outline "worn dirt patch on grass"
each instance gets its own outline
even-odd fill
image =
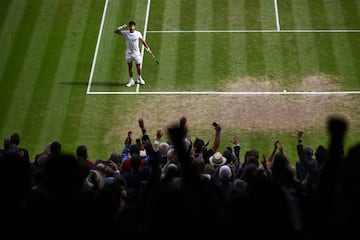
[[[323,128],[329,116],[334,115],[343,117],[349,121],[352,126],[360,126],[358,118],[360,111],[356,104],[360,102],[360,97],[356,95],[328,95],[171,95],[149,96],[138,96],[134,111],[138,117],[144,118],[147,128],[152,129],[163,128],[167,127],[170,123],[175,122],[182,116],[187,117],[190,128],[199,129],[208,129],[210,125],[213,121],[217,121],[227,128],[234,128],[246,130],[272,130],[276,129],[280,131],[285,130],[293,131],[295,129]],[[297,83],[299,85],[292,87],[300,91],[340,91],[337,85],[332,83],[325,75],[321,76],[310,76]],[[268,91],[269,88],[278,87],[276,81],[258,81],[252,77],[242,81],[238,84],[233,84],[224,87],[233,91]],[[135,129],[137,123],[133,120],[123,127],[126,129]]]

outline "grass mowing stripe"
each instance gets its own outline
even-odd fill
[[[301,71],[300,69],[301,76],[305,76],[305,77],[317,74],[319,65],[318,60],[316,56],[316,49],[314,43],[313,33],[300,33],[296,35],[296,45],[298,50],[297,53],[300,65]],[[290,6],[291,4],[291,9],[283,9],[282,11],[285,13],[291,12],[292,17],[294,26],[293,25],[293,29],[305,29],[311,27],[311,22],[309,14],[310,14],[308,6],[306,1],[300,2],[296,0],[292,0]],[[288,16],[288,14],[285,15]]]
[[[4,68],[11,52],[9,49],[12,49],[14,44],[17,43],[13,40],[17,37],[19,27],[21,28],[20,24],[28,1],[1,1],[0,4],[0,17],[1,21],[0,26],[0,51],[1,55],[0,60],[0,76],[4,70]],[[0,78],[0,85],[2,80],[1,78]],[[22,28],[20,32],[22,32]],[[11,6],[10,3],[11,2]]]
[[[343,1],[339,0],[340,6],[341,4],[341,9],[344,17],[347,28],[351,28],[358,29],[360,28],[360,2],[357,0],[353,0]]]
[[[325,24],[324,24],[327,29],[349,29],[344,23],[344,19],[342,15],[338,0],[334,0],[330,1],[324,1],[323,5],[323,9],[325,18],[324,20]]]
[[[165,20],[166,13],[165,15],[165,9],[168,2],[169,1],[164,0],[160,1],[160,0],[156,1],[152,1],[151,4],[149,18],[148,26],[148,30],[152,30],[159,29],[164,25],[169,23]]]
[[[265,72],[264,79],[269,86],[269,91],[281,91],[285,88],[279,88],[281,89],[274,88],[277,84],[282,85],[283,77],[283,69],[282,60],[283,60],[281,52],[281,34],[274,33],[263,35],[264,39],[264,50],[263,48],[264,60]]]
[[[353,60],[351,52],[351,47],[347,39],[347,34],[332,33],[331,36],[331,41],[333,45],[332,47],[334,56],[334,60],[336,67],[334,74],[337,77],[334,80],[338,86],[343,88],[339,90],[344,90],[344,88],[350,90],[354,90],[359,89],[354,87],[352,79],[357,79],[358,76],[356,70],[357,67],[354,66]]]
[[[67,30],[69,20],[69,16],[72,10],[73,2],[71,1],[55,1],[51,7],[56,9],[52,19],[49,23],[51,25],[48,37],[44,43],[45,55],[40,64],[41,67],[39,73],[36,77],[37,82],[34,82],[34,88],[36,91],[32,95],[26,117],[24,122],[28,125],[24,129],[24,135],[31,136],[34,143],[40,144],[39,141],[41,134],[39,131],[48,131],[48,129],[44,129],[43,125],[46,115],[54,113],[62,102],[62,98],[58,99],[59,105],[52,109],[48,101],[50,92],[54,85],[54,80],[56,71],[63,48],[66,35],[65,34]],[[56,131],[56,128],[61,127],[61,123],[54,122],[52,131]],[[36,109],[40,110],[40,115],[38,111],[33,111]]]
[[[158,78],[156,86],[151,83],[151,85],[163,91],[170,89],[174,86],[177,73],[175,71],[177,64],[177,57],[180,51],[178,37],[182,34],[159,34],[161,35],[147,33],[148,39],[150,36],[153,42],[154,38],[159,39],[160,46],[156,41],[157,50],[155,46],[155,51],[157,52],[160,62],[159,66],[153,66],[158,68]],[[168,1],[152,1],[151,6],[150,19],[149,23],[148,30],[155,29],[176,29],[180,27],[180,11],[178,10],[180,7],[180,1]],[[144,69],[144,76],[155,76],[152,71],[147,64]],[[163,21],[159,23],[157,16],[162,16]],[[157,19],[153,24],[153,18]],[[153,81],[153,77],[150,77],[150,81]]]
[[[240,34],[232,33],[233,34],[230,34],[228,45],[229,43],[229,49],[232,49],[228,52],[229,54],[229,63],[231,63],[229,66],[228,73],[231,80],[234,81],[233,77],[235,77],[239,76],[239,78],[243,78],[248,75],[247,66],[248,66],[247,51],[247,39],[249,34],[245,33]]]
[[[359,70],[360,62],[360,53],[359,46],[360,38],[360,34],[348,34],[348,40],[350,47],[352,56],[353,64],[354,62],[354,67],[356,70],[356,79],[352,80],[355,82],[354,84],[357,90],[360,90],[360,68]]]
[[[195,58],[198,57],[194,55],[195,44],[196,38],[196,34],[191,33],[189,34],[180,34],[178,40],[178,48],[176,64],[176,69],[175,90],[178,91],[178,90],[189,91],[194,81]],[[180,20],[179,24],[180,28],[195,29],[196,27],[194,19],[194,16],[197,16],[196,11],[197,10],[194,6],[194,2],[192,1],[181,0],[180,9]]]
[[[247,65],[246,47],[246,43],[247,33],[228,33],[228,50],[224,53],[228,54],[228,70],[227,77],[224,77],[224,84],[226,84],[229,77],[233,82],[238,76],[242,77],[247,75],[246,67]],[[241,29],[245,29],[246,17],[245,1],[237,1],[233,0],[235,1],[230,1],[228,7],[229,15],[228,19],[229,29],[239,28]],[[232,22],[234,21],[238,24],[236,25]]]
[[[151,83],[151,86],[157,86],[161,80],[159,79],[161,78],[160,71],[162,64],[157,65],[154,61],[150,56],[145,54],[143,62],[143,77],[146,81]],[[161,5],[154,6],[152,1],[151,3],[148,22],[148,30],[155,27],[159,23],[163,24],[165,16],[165,4]],[[149,46],[152,50],[155,56],[160,60],[160,56],[162,47],[163,39],[161,36],[156,35],[147,33],[146,40]]]
[[[344,39],[344,43],[347,47],[350,52],[350,58],[342,61],[349,64],[349,67],[352,67],[352,72],[354,75],[349,85],[345,85],[344,88],[353,90],[355,89],[360,90],[360,51],[359,46],[360,38],[360,34],[346,34],[346,42]],[[346,26],[353,27],[359,29],[360,27],[360,15],[359,13],[360,9],[360,5],[359,1],[354,1],[350,0],[345,3],[344,1],[339,1],[341,12]]]
[[[125,42],[122,36],[114,34],[114,29],[123,24],[128,24],[130,12],[125,11],[129,6],[127,1],[109,1],[107,9],[100,42],[96,65],[94,71],[91,89],[94,91],[103,90],[109,90],[108,88],[114,87],[120,85],[120,81],[127,73],[127,67],[124,58],[125,46]],[[96,26],[96,29],[99,29],[101,21],[94,24],[92,27]],[[102,6],[102,8],[106,6]],[[98,89],[103,88],[105,89]]]
[[[233,59],[230,58],[230,51],[239,52],[239,48],[229,48],[230,42],[230,38],[231,34],[227,33],[219,33],[217,34],[212,34],[208,35],[211,39],[211,50],[209,53],[205,54],[205,58],[207,58],[211,61],[209,65],[211,68],[209,79],[212,79],[212,84],[214,88],[208,90],[216,90],[223,91],[223,81],[228,78],[230,65],[234,65]],[[229,1],[222,2],[218,1],[214,1],[212,5],[212,20],[211,25],[215,27],[220,21],[224,27],[228,27],[230,22],[229,15],[223,15],[222,12],[227,12],[229,9]]]
[[[287,34],[281,34],[280,41],[281,41],[280,45],[281,45],[280,49],[281,53],[282,69],[282,79],[286,79],[285,85],[283,89],[288,89],[287,84],[294,84],[294,81],[298,81],[298,79],[293,77],[295,75],[299,76],[301,69],[301,64],[299,61],[299,55],[298,57],[299,50],[297,44],[297,37],[300,35],[291,33]],[[291,29],[295,29],[295,22],[293,17],[294,15],[292,11],[293,9],[291,0],[288,3],[288,7],[286,10],[288,18],[285,24],[287,28]]]
[[[59,139],[64,143],[64,149],[74,150],[77,144],[82,144],[91,145],[87,142],[85,142],[84,137],[80,131],[82,127],[82,118],[84,114],[91,123],[90,115],[85,110],[85,103],[88,96],[86,92],[88,76],[91,67],[94,50],[96,45],[99,23],[101,20],[102,14],[103,2],[99,1],[91,1],[91,5],[87,7],[83,13],[85,19],[79,25],[79,35],[77,39],[77,43],[76,62],[73,67],[75,71],[74,76],[60,84],[72,86],[68,90],[70,93],[66,108],[65,117],[63,123],[63,128],[67,130],[63,132]],[[88,127],[91,128],[96,127],[95,122],[94,125]],[[98,113],[100,116],[101,112]]]
[[[194,57],[197,61],[194,61],[194,75],[195,81],[192,82],[193,89],[206,90],[214,90],[213,76],[212,72],[214,67],[211,65],[213,57],[212,46],[215,36],[214,34],[204,34],[193,33],[194,39]],[[213,28],[213,21],[217,22],[216,21],[213,9],[214,1],[196,1],[194,8],[196,8],[196,13],[197,15],[194,20],[195,24],[194,29],[204,28],[202,26],[206,25],[210,28]],[[222,61],[222,56],[217,54],[218,63],[224,63],[220,65],[225,65],[225,62]],[[222,48],[223,43],[218,41],[218,48]],[[206,19],[207,23],[203,23],[203,19]],[[189,36],[189,34],[185,34]]]
[[[334,57],[332,46],[333,46],[332,41],[331,35],[324,33],[319,33],[313,34],[315,46],[317,50],[317,57],[319,65],[319,69],[320,73],[333,74],[336,70],[336,66],[334,61]],[[308,0],[308,9],[310,13],[310,18],[311,24],[313,29],[327,29],[328,27],[326,20],[328,19],[327,14],[325,10],[324,2],[320,1],[316,2]]]
[[[245,16],[244,21],[245,19],[244,25],[246,26],[245,30],[255,30],[266,29],[266,30],[270,29],[276,31],[277,28],[276,23],[276,18],[274,8],[274,3],[273,1],[265,0],[258,0],[248,1],[244,0],[244,13],[243,13]],[[237,29],[243,29],[243,27],[237,27]]]
[[[282,63],[281,44],[282,34],[273,33],[263,34],[263,44],[264,66],[264,75],[261,81],[265,81],[265,85],[269,86],[268,91],[277,91],[280,89],[273,88],[279,83],[283,80],[283,67]],[[281,20],[279,16],[279,20],[282,28],[286,28],[287,24],[287,19],[282,17]],[[279,4],[277,4],[278,8],[278,12],[280,12],[280,16],[285,16],[281,14],[284,9],[279,9]],[[263,4],[260,8],[264,8]],[[276,15],[274,21],[276,23]],[[281,90],[284,88],[280,88]]]
[[[87,33],[84,29],[88,21],[87,16],[91,5],[89,1],[85,0],[78,0],[73,2],[74,4],[71,10],[69,8],[69,21],[63,33],[65,37],[62,49],[54,76],[54,83],[51,89],[48,90],[49,93],[48,98],[48,109],[56,109],[56,111],[51,111],[51,114],[44,115],[43,128],[46,129],[52,129],[52,131],[42,131],[38,142],[37,149],[41,150],[46,143],[59,138],[62,134],[70,132],[76,131],[76,128],[69,128],[69,126],[64,124],[67,118],[66,112],[69,110],[69,101],[71,97],[71,91],[74,86],[69,84],[62,84],[65,82],[71,82],[75,79],[76,66],[79,60],[79,52],[81,48],[81,41],[83,37]],[[74,94],[80,98],[79,94]],[[55,128],[53,123],[57,123]]]
[[[287,79],[281,83],[280,89],[288,89],[287,84],[291,84],[290,81],[294,81],[295,77],[294,72],[297,76],[300,72],[301,64],[299,61],[297,41],[296,42],[297,35],[292,33],[287,34],[280,34],[279,43],[279,54],[281,65],[281,71],[279,74],[282,79]],[[280,21],[283,28],[290,29],[295,29],[295,22],[292,4],[292,1],[288,1],[282,5],[282,11],[288,13],[284,16],[288,16]]]
[[[10,12],[9,9],[12,3],[16,4],[16,1],[6,0],[2,0],[0,4],[0,29],[1,29],[4,27],[2,26],[5,21],[6,18],[12,15],[7,14]],[[20,1],[23,2],[25,1]]]
[[[319,60],[317,57],[317,53],[316,46],[314,40],[314,34],[317,34],[315,33],[306,33],[304,34],[296,34],[296,39],[298,51],[298,57],[300,65],[300,70],[301,76],[305,77],[312,76],[319,74]],[[296,89],[293,90],[296,91]],[[300,88],[299,91],[301,90]]]
[[[13,101],[13,94],[16,87],[17,82],[19,78],[21,70],[25,61],[25,57],[29,48],[29,43],[27,39],[31,39],[34,33],[35,28],[35,24],[37,20],[41,5],[37,2],[29,1],[25,11],[21,18],[19,28],[15,29],[16,35],[14,39],[14,43],[11,48],[7,50],[9,53],[9,57],[4,65],[4,70],[5,71],[1,72],[0,79],[1,90],[0,99],[0,109],[2,109],[2,116],[7,116],[9,109],[10,105],[10,100]],[[7,129],[4,129],[8,122],[5,122],[5,118],[0,118],[0,132],[3,132]],[[21,99],[15,99],[19,104],[21,103]],[[24,41],[24,35],[26,36]]]
[[[123,8],[119,9],[119,14],[120,14],[126,19],[121,19],[124,21],[125,21],[127,25],[129,21],[134,20],[137,24],[137,28],[141,28],[142,23],[139,22],[137,17],[135,13],[136,7],[136,5],[138,1],[124,1]]]
[[[88,146],[88,148],[97,153],[103,153],[105,148],[104,143],[106,134],[112,127],[113,122],[109,119],[111,118],[114,104],[118,104],[113,96],[87,95],[82,111],[79,113],[80,120],[77,143],[75,144],[84,144]],[[126,98],[126,100],[122,100],[121,102],[131,101],[131,98]],[[120,121],[114,123],[121,125]],[[116,147],[117,143],[113,143],[113,146]],[[127,104],[122,106],[126,109]],[[101,157],[107,157],[110,153],[105,156]],[[93,154],[90,155],[94,156]]]
[[[264,75],[265,66],[264,57],[264,52],[263,50],[264,46],[263,33],[250,33],[246,35],[246,43],[245,41],[246,46],[247,66],[247,74],[251,76],[255,76]],[[253,14],[246,15],[247,20],[246,23],[246,29],[251,29],[255,25],[260,25],[258,29],[261,29],[261,23],[258,19],[254,19],[254,15],[261,20],[262,17],[258,15],[262,13],[260,10],[260,0],[255,0],[253,1],[246,1],[244,7],[245,9],[249,9],[249,12],[252,12]],[[254,14],[254,11],[258,11],[258,14]]]
[[[327,14],[325,10],[324,2],[321,0],[319,1],[307,0],[307,4],[310,18],[311,25],[310,28],[314,30],[324,29],[328,29],[327,18]]]
[[[212,6],[217,3],[213,1],[199,0],[195,2],[194,3],[194,8],[196,8],[197,17],[194,17],[195,24],[195,28],[190,30],[196,30],[200,29],[205,30],[212,30],[217,29],[218,25],[221,22],[217,22],[218,24],[212,24],[218,20],[217,18],[216,20],[212,10]],[[223,1],[224,4],[227,4],[228,1]],[[221,9],[218,10],[221,11]]]
[[[340,29],[355,30],[359,30],[360,28],[360,20],[358,11],[360,10],[360,9],[357,8],[356,3],[350,0],[345,2],[344,4],[344,1],[337,0],[333,0],[336,1],[332,4],[329,4],[325,5],[326,10],[329,14],[328,15],[328,21],[330,24],[336,26],[332,28]],[[360,8],[360,3],[359,6]]]
[[[134,6],[134,10],[131,12],[134,14],[132,18],[132,19],[136,19],[137,28],[143,35],[144,36],[145,23],[148,0],[136,0],[138,1],[133,1],[135,2]],[[141,46],[140,49],[141,51]]]
[[[337,72],[337,67],[336,65],[334,53],[332,39],[332,35],[326,34],[314,34],[314,39],[317,51],[317,56],[319,64],[319,69],[320,73],[331,74],[333,74]]]
[[[284,13],[282,19],[283,19],[282,24],[283,30],[287,29],[291,30],[291,28],[287,26],[287,19],[291,17],[293,19],[294,25],[294,30],[299,29],[311,29],[311,25],[309,13],[309,9],[306,1],[290,0],[292,1],[281,1],[281,4],[277,6],[281,7],[281,12]],[[291,10],[292,16],[287,12]],[[291,6],[291,9],[288,7]]]
[[[21,69],[19,71],[15,82],[12,101],[8,103],[9,107],[8,115],[4,115],[7,128],[12,131],[16,130],[21,133],[28,123],[25,121],[26,117],[26,113],[31,103],[31,99],[36,89],[34,84],[37,80],[37,76],[39,75],[41,64],[45,54],[45,50],[42,43],[49,37],[50,25],[47,23],[53,20],[55,10],[51,6],[54,4],[48,1],[40,6],[39,12],[37,15],[37,21],[33,24],[37,27],[33,30],[33,34],[26,39],[23,39],[21,43],[19,41],[18,45],[26,45],[29,47],[24,51],[25,55],[22,59]],[[30,136],[24,136],[24,143],[27,139],[31,143]],[[25,40],[27,44],[23,43]]]
[[[165,30],[169,31],[178,29],[182,29],[187,26],[181,26],[179,25],[180,17],[180,0],[169,1],[167,0],[161,0],[157,1],[152,1],[151,6],[152,4],[152,13],[157,11],[156,9],[161,8],[159,7],[164,6],[165,10],[165,12],[163,22],[159,23],[161,22],[156,21],[156,23],[151,25],[148,30],[159,30],[159,28],[161,28],[160,30]]]

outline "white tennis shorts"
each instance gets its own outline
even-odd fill
[[[130,53],[126,52],[126,62],[128,63],[132,61],[136,62],[134,63],[137,64],[141,64],[142,62],[141,54],[139,53]]]

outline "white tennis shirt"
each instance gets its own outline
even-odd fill
[[[139,31],[135,30],[134,32],[131,32],[128,30],[124,31],[123,30],[122,35],[125,37],[126,41],[127,48],[126,52],[131,54],[134,53],[140,53],[139,44],[139,39],[143,38],[142,37],[142,35]]]

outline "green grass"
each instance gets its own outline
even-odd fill
[[[121,151],[128,129],[140,134],[136,120],[143,116],[150,134],[155,134],[157,128],[165,128],[182,115],[189,116],[192,137],[198,136],[204,139],[213,139],[212,121],[226,121],[226,115],[221,119],[219,112],[232,108],[210,100],[207,95],[186,97],[162,95],[86,95],[105,0],[1,0],[0,8],[0,136],[5,137],[16,131],[21,134],[21,145],[28,148],[32,157],[43,150],[48,142],[57,140],[62,143],[64,151],[73,152],[78,144],[88,145],[90,159],[107,158],[113,150]],[[270,91],[296,90],[302,81],[310,76],[324,76],[339,90],[360,90],[360,51],[359,47],[360,33],[298,33],[278,32],[216,33],[212,32],[158,33],[150,31],[202,30],[277,30],[273,1],[265,0],[190,1],[186,0],[152,0],[148,24],[147,41],[160,61],[158,66],[149,55],[144,54],[143,77],[148,83],[140,88],[140,92],[195,91],[228,91],[248,83],[250,79],[260,84],[270,82],[275,84],[266,88]],[[112,32],[116,27],[131,20],[136,20],[138,29],[142,32],[144,28],[147,0],[123,1],[109,0],[91,87],[91,92],[135,92],[135,88],[128,89],[122,85],[128,81],[127,68],[124,57],[125,40]],[[342,1],[332,0],[311,0],[305,1],[287,0],[278,2],[280,30],[360,29],[360,2],[353,0]],[[235,133],[241,137],[242,155],[246,149],[257,147],[262,154],[270,154],[275,139],[281,139],[292,161],[296,159],[296,129],[272,129],[244,128],[234,119],[230,125],[225,125],[222,136],[221,150],[225,149]],[[346,148],[357,143],[360,125],[357,121],[359,97],[354,95],[351,101],[337,102],[337,111],[349,119],[351,128],[346,140]],[[305,142],[311,145],[327,144],[328,138],[324,122],[308,126],[306,121],[297,127],[306,127]],[[242,98],[235,95],[233,102],[238,105],[242,104]],[[204,112],[203,106],[213,106],[211,112]],[[168,104],[167,113],[160,105]],[[283,121],[294,121],[293,115]],[[281,104],[286,106],[287,101],[285,97]],[[307,103],[299,100],[299,106]],[[245,119],[249,123],[255,119]]]

